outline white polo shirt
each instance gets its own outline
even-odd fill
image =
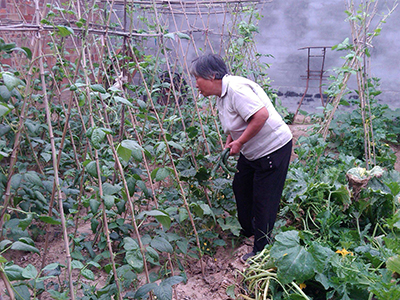
[[[217,105],[220,121],[225,134],[230,134],[234,141],[238,139],[247,127],[249,118],[263,107],[267,108],[269,116],[261,130],[251,139],[242,146],[241,152],[247,159],[252,161],[267,155],[282,147],[292,139],[292,134],[289,128],[275,109],[269,98],[262,88],[256,83],[243,77],[229,75],[225,75],[222,80],[222,92],[221,97],[217,99]]]

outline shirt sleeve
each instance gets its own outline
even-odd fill
[[[266,106],[258,96],[252,89],[250,86],[244,85],[239,88],[234,90],[232,100],[233,105],[233,109],[238,113],[243,120],[247,122],[249,118],[262,108]]]

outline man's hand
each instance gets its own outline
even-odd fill
[[[228,146],[228,148],[232,149],[230,151],[230,155],[234,155],[239,154],[240,150],[243,145],[239,140],[235,140],[231,142]]]
[[[224,148],[231,148],[230,155],[234,155],[239,153],[242,146],[257,134],[261,129],[264,125],[269,116],[268,110],[264,106],[252,116],[249,121],[247,127],[240,137],[236,140],[232,141],[232,139],[229,135],[227,142],[230,137],[231,142]]]

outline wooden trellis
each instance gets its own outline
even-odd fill
[[[13,19],[2,18],[0,25],[1,37],[8,43],[14,42],[20,47],[32,49],[32,59],[28,60],[15,53],[4,63],[19,71],[25,84],[20,112],[13,150],[7,163],[8,178],[1,215],[0,226],[13,201],[12,176],[18,172],[16,165],[20,160],[20,143],[30,143],[25,140],[27,119],[35,120],[38,115],[37,109],[45,109],[47,132],[43,134],[50,146],[51,160],[35,157],[37,168],[44,177],[50,167],[53,171],[53,192],[49,194],[49,217],[53,212],[52,207],[56,208],[61,219],[67,258],[71,300],[75,298],[71,267],[70,243],[62,204],[67,197],[60,183],[72,175],[59,172],[67,143],[75,150],[71,158],[75,167],[74,175],[77,179],[79,208],[82,209],[82,198],[89,196],[88,186],[95,185],[100,199],[106,198],[104,185],[118,183],[124,191],[129,191],[130,178],[146,183],[133,196],[126,192],[128,212],[125,217],[131,221],[133,235],[137,240],[141,252],[146,280],[150,282],[146,259],[146,250],[142,242],[137,217],[139,212],[157,209],[166,187],[175,186],[191,225],[200,261],[202,256],[197,224],[193,217],[188,182],[183,181],[177,162],[184,154],[188,156],[194,171],[212,166],[199,161],[199,156],[214,157],[222,149],[223,139],[218,123],[213,99],[201,99],[189,74],[190,61],[198,55],[209,52],[219,53],[224,57],[233,72],[258,79],[260,72],[259,55],[252,39],[258,22],[255,11],[270,1],[255,0],[195,1],[130,1],[126,0],[76,1],[12,1]],[[136,162],[123,162],[120,151],[123,141],[134,141],[141,150]],[[104,201],[101,201],[102,214],[99,218],[110,253],[114,253]],[[113,134],[106,134],[107,148],[99,147],[87,141],[96,127]],[[212,207],[212,185],[199,186],[207,206]],[[34,15],[29,23],[23,13],[25,4],[34,9]],[[117,274],[114,255],[110,259],[118,290],[122,291]],[[88,170],[88,159],[94,164],[91,180],[84,179]],[[169,172],[166,180],[155,180],[158,170]],[[42,258],[42,269],[47,263],[48,240],[47,239]],[[106,155],[112,158],[114,166],[105,166],[102,160]],[[127,171],[140,165],[144,172],[138,175]],[[193,137],[189,131],[193,128],[199,131]],[[168,254],[168,258],[172,271],[174,262]],[[41,145],[31,145],[34,153]],[[77,229],[81,219],[75,219]],[[195,143],[181,142],[197,139]],[[141,200],[145,198],[147,205],[142,205]],[[150,138],[152,150],[147,143]],[[108,171],[113,176],[105,176]],[[82,128],[76,133],[76,127]]]

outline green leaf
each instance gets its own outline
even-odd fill
[[[96,268],[100,269],[101,267],[102,266],[98,263],[94,261],[89,261],[87,264]]]
[[[126,211],[126,201],[122,200],[121,200],[117,202],[116,205],[118,214],[121,214]]]
[[[14,174],[11,178],[11,187],[16,190],[17,189],[19,188],[22,180],[22,175],[20,174]]]
[[[190,40],[190,36],[186,34],[179,32],[177,32],[176,35],[181,39],[185,39]]]
[[[29,245],[34,246],[34,241],[29,237],[20,237],[19,240],[20,242],[25,243]]]
[[[121,142],[121,146],[128,149],[133,150],[139,149],[139,150],[143,151],[142,147],[135,141],[129,140],[124,140]]]
[[[124,249],[128,251],[138,250],[139,248],[139,246],[137,242],[133,239],[129,237],[125,237],[123,241],[124,241]]]
[[[39,216],[39,219],[44,222],[48,224],[57,225],[61,225],[61,221],[57,219],[53,218],[55,217],[45,216]]]
[[[140,109],[145,110],[146,110],[147,106],[147,103],[144,101],[140,99],[136,99],[136,101]]]
[[[94,281],[95,279],[94,273],[91,270],[87,269],[82,269],[80,272],[82,275],[83,276],[87,279]]]
[[[109,183],[104,183],[103,186],[103,194],[106,195],[112,195],[116,194],[121,190],[121,186],[117,185],[113,185]]]
[[[46,291],[51,295],[53,299],[62,300],[68,300],[70,299],[69,290],[68,288],[65,292],[60,292],[53,290],[50,289]]]
[[[169,38],[175,40],[175,33],[168,33],[164,35],[165,38]]]
[[[155,217],[158,222],[161,223],[165,230],[167,230],[170,228],[171,224],[171,220],[170,216],[166,213],[159,210],[153,210],[151,211],[145,212],[148,216],[152,216]]]
[[[142,254],[138,248],[137,250],[133,250],[129,251],[126,252],[125,258],[127,262],[135,271],[135,272],[140,273],[142,272],[144,267],[143,258]]]
[[[146,261],[155,265],[159,265],[159,255],[157,251],[152,248],[153,247],[148,246],[147,248],[146,246]]]
[[[90,87],[93,91],[98,92],[105,94],[106,92],[106,91],[102,85],[100,84],[92,84],[94,85],[90,85]]]
[[[153,170],[151,174],[152,179],[155,179],[157,181],[161,181],[163,180],[171,174],[167,168],[157,168]]]
[[[299,282],[303,282],[311,278],[315,274],[314,269],[316,266],[314,258],[305,248],[300,245],[300,239],[297,231],[292,230],[278,234],[275,239],[276,240],[271,250],[271,257],[275,259],[278,270],[277,275],[281,283],[287,284],[293,281]]]
[[[29,172],[25,173],[23,177],[25,181],[29,182],[30,183],[40,187],[43,187],[43,184],[40,178],[36,172],[32,171],[27,171]]]
[[[26,47],[15,47],[11,50],[13,51],[17,51],[21,52],[29,59],[33,58],[32,57],[32,53],[30,49]]]
[[[188,217],[189,216],[187,211],[186,208],[182,207],[180,207],[179,210],[179,221],[180,223],[187,219]]]
[[[61,265],[58,263],[51,263],[43,268],[42,270],[46,276],[57,276],[61,275]]]
[[[43,203],[43,204],[47,204],[47,201],[43,194],[39,191],[34,191],[34,193],[37,199]]]
[[[6,115],[14,109],[14,106],[6,104],[7,103],[0,103],[0,117],[2,117]]]
[[[157,250],[161,252],[173,253],[173,248],[169,242],[164,238],[162,237],[157,236],[151,241],[150,245]]]
[[[226,288],[226,294],[232,299],[236,299],[235,290],[236,285],[234,284],[231,285]]]
[[[65,37],[70,35],[73,34],[74,34],[74,32],[72,28],[67,26],[61,25],[57,25],[59,26],[55,26],[58,28],[58,32],[57,32],[61,37]]]
[[[181,241],[177,241],[176,243],[179,249],[183,254],[187,254],[188,248],[188,242],[187,240],[183,240]]]
[[[10,266],[5,266],[4,269],[5,272],[10,281],[20,280],[24,280],[25,278],[22,276],[23,268],[15,264]]]
[[[32,297],[30,293],[27,285],[22,284],[20,285],[16,285],[14,286],[15,290],[16,300],[25,300],[32,299]]]
[[[37,270],[36,269],[33,265],[29,264],[22,272],[22,276],[27,279],[35,279],[38,274]]]
[[[115,101],[118,102],[119,102],[128,106],[134,108],[134,107],[131,102],[126,99],[122,97],[116,96],[114,96]]]
[[[98,226],[100,222],[97,219],[93,218],[91,220],[91,229],[93,233],[96,233],[97,231]]]
[[[2,251],[9,245],[13,243],[9,240],[4,240],[0,242],[0,251]]]
[[[168,145],[180,151],[183,151],[183,147],[179,144],[173,141],[168,141]]]
[[[142,286],[138,289],[134,295],[134,299],[141,299],[145,296],[155,288],[158,286],[156,283],[149,283]]]
[[[91,212],[94,214],[96,214],[99,208],[100,204],[100,202],[98,200],[94,199],[90,199],[89,201],[89,205],[91,209]]]
[[[4,83],[4,84],[10,92],[12,90],[16,87],[21,84],[21,82],[19,78],[15,77],[12,73],[8,72],[3,72],[2,75]]]
[[[330,248],[322,246],[322,245],[316,242],[315,242],[309,247],[308,251],[312,256],[315,262],[315,271],[321,273],[323,272],[330,259],[335,253]]]
[[[78,29],[79,28],[83,27],[84,24],[86,24],[86,20],[84,18],[80,18],[78,21],[77,20],[75,24],[77,25]]]
[[[25,219],[21,219],[18,225],[22,230],[24,230],[32,223],[33,219],[33,215],[32,213],[28,213],[26,218]]]
[[[83,263],[77,260],[72,260],[71,263],[71,268],[74,269],[78,269],[80,270],[84,268],[84,267]]]
[[[219,218],[217,221],[219,225],[220,225],[222,230],[230,230],[235,236],[239,236],[240,234],[241,227],[237,219],[237,218],[229,216],[230,217],[224,218]]]
[[[85,167],[86,171],[92,176],[97,178],[98,176],[97,172],[97,168],[96,161],[92,161],[88,163]]]
[[[184,280],[185,279],[181,276],[173,276],[168,278],[163,281],[163,284],[171,286],[178,284]]]
[[[163,281],[160,285],[160,286],[155,287],[153,291],[158,300],[172,300],[172,287],[169,285],[163,284]]]
[[[21,47],[20,50],[21,48],[21,52],[22,52],[26,55],[28,59],[32,59],[32,52],[29,48],[25,47]]]
[[[133,196],[135,192],[136,181],[137,181],[136,179],[132,177],[128,177],[126,180],[127,185],[129,194],[131,196]]]
[[[141,162],[143,160],[143,156],[142,154],[143,150],[139,149],[135,149],[133,150],[132,151],[132,155],[134,159],[138,162]]]
[[[106,132],[101,128],[95,128],[92,133],[91,138],[90,140],[92,145],[95,149],[99,149],[101,148],[101,144],[106,136]]]
[[[115,197],[112,195],[103,195],[104,204],[106,208],[107,209],[109,210],[110,209],[114,206],[115,202]]]
[[[137,186],[142,190],[146,197],[149,197],[150,195],[150,193],[145,183],[141,180],[137,180],[136,183]]]
[[[128,161],[131,155],[133,156],[135,160],[140,161],[142,161],[142,152],[144,151],[142,147],[135,141],[129,140],[125,140],[121,142],[121,143],[117,148],[118,154],[126,161]]]
[[[126,162],[128,162],[131,156],[132,152],[132,150],[128,149],[124,147],[123,147],[119,144],[116,149],[119,156]]]
[[[388,269],[393,272],[400,274],[400,256],[398,255],[394,256],[393,256],[387,259],[386,264],[387,269]]]
[[[39,251],[36,247],[20,242],[21,241],[17,241],[12,244],[11,249],[15,250],[26,251],[33,252],[39,254],[41,253]]]
[[[204,212],[201,206],[197,203],[191,203],[190,206],[193,211],[195,215],[201,218],[203,218],[204,214]]]
[[[0,85],[0,100],[6,102],[8,102],[12,95],[12,94],[5,85]]]

